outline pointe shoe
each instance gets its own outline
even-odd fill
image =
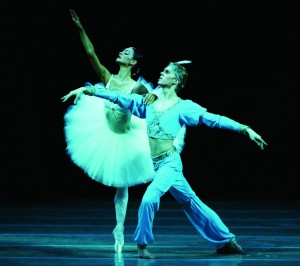
[[[124,261],[123,254],[121,253],[115,253],[114,258],[114,266],[124,266]]]
[[[138,257],[142,259],[155,259],[155,256],[153,255],[145,248],[141,249],[143,248],[138,248]]]
[[[122,226],[116,226],[112,233],[115,239],[115,241],[114,248],[115,252],[120,253],[122,252],[122,250],[124,243],[124,227]]]
[[[115,252],[118,253],[122,253],[122,251],[123,245],[118,243],[119,242],[115,241],[114,248]]]

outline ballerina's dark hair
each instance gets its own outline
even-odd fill
[[[132,48],[134,52],[133,57],[134,60],[137,60],[137,64],[132,68],[132,76],[137,76],[137,75],[140,71],[140,67],[139,67],[141,64],[141,60],[142,62],[143,57],[141,53],[137,48],[133,47],[130,48]]]

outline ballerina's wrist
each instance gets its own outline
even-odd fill
[[[96,88],[93,86],[85,86],[84,94],[91,96],[93,96],[95,94]]]

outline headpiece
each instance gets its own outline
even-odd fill
[[[186,70],[182,65],[187,64],[189,64],[193,62],[190,60],[181,60],[183,61],[172,62],[170,63],[171,67],[173,64],[173,69],[176,77],[180,85],[180,87],[184,87],[188,76]]]

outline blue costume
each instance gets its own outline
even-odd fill
[[[134,234],[134,239],[138,245],[142,246],[153,243],[154,239],[152,230],[154,215],[158,211],[161,198],[168,190],[182,206],[189,220],[200,234],[217,249],[221,247],[235,237],[229,230],[216,213],[201,201],[192,189],[183,174],[181,157],[176,148],[172,149],[152,159],[155,171],[155,176],[153,180],[147,188],[139,208],[139,215],[138,224]],[[107,90],[96,90],[94,95],[118,104],[122,107],[129,110],[135,115],[141,118],[145,118],[147,126],[147,133],[149,137],[163,139],[174,139],[183,126],[196,126],[205,125],[212,128],[214,127],[239,132],[243,125],[227,117],[208,112],[207,109],[192,101],[180,99],[170,107],[162,111],[158,111],[154,110],[153,105],[145,105],[143,97],[139,95],[129,95],[119,92]]]

